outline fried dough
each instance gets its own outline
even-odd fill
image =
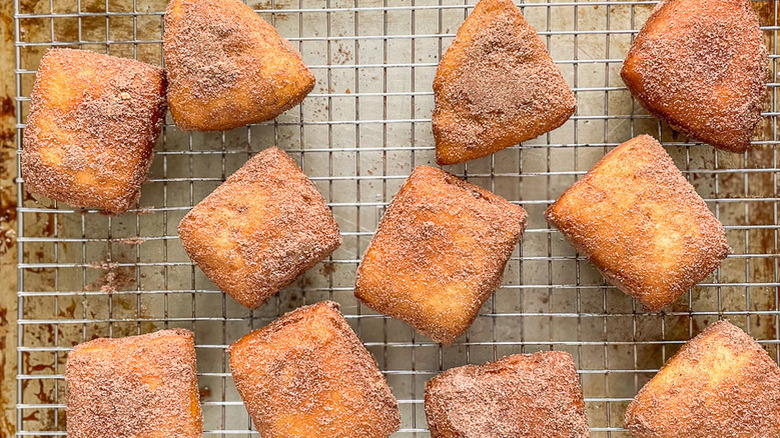
[[[660,311],[718,267],[720,263],[730,252],[723,227],[674,164],[671,158],[653,137],[642,135],[622,144],[607,154],[580,180],[566,191],[546,212],[546,217],[580,253],[588,257],[610,283],[637,299],[650,311]]]
[[[213,192],[191,210],[179,223],[178,232],[187,254],[217,286],[243,305],[252,309],[260,306],[269,298],[334,251],[341,243],[339,228],[325,201],[314,185],[289,156],[278,148],[271,147],[253,157]]]
[[[387,209],[357,271],[355,295],[368,306],[382,313],[409,323],[419,332],[438,342],[450,344],[471,325],[483,303],[500,285],[505,265],[525,228],[526,214],[522,207],[515,205],[496,195],[440,170],[425,166],[418,166],[404,184]]]
[[[642,438],[683,437],[687,438],[772,437],[780,436],[780,369],[759,344],[739,328],[723,320],[711,325],[681,348],[639,392],[626,411],[626,426],[634,436]]]
[[[202,418],[197,381],[195,348],[192,332],[183,329],[159,330],[150,334],[113,339],[101,338],[78,345],[68,354],[65,380],[67,385],[67,436],[73,438],[194,438],[202,436]]]
[[[761,107],[766,94],[766,84],[769,79],[767,51],[757,17],[749,0],[663,0],[657,6],[635,40],[624,62],[621,75],[632,94],[645,109],[686,135],[710,144],[717,148],[733,152],[742,152],[746,150],[761,118]]]
[[[469,365],[447,370],[427,382],[425,393],[425,410],[432,438],[506,438],[519,437],[560,438],[589,437],[589,432],[582,390],[574,363],[570,355],[564,352],[541,352],[529,355],[519,354],[506,357],[498,361],[477,366]]]
[[[31,108],[24,133],[21,166],[26,190],[82,208],[98,208],[114,214],[123,213],[134,204],[140,195],[140,189],[152,160],[154,146],[161,129],[165,113],[165,78],[160,68],[129,59],[125,59],[84,50],[52,49],[42,58],[31,96]]]
[[[179,128],[187,130],[225,130],[273,119],[288,109],[300,103],[314,87],[315,77],[303,63],[300,53],[270,25],[240,0],[171,0],[165,15],[164,51],[166,70],[169,82],[168,101],[174,121]]]
[[[376,362],[354,333],[334,302],[326,301],[300,308],[281,317],[265,327],[249,334],[230,346],[230,366],[237,389],[257,429],[264,438],[383,438],[393,433],[401,425],[398,404]]]
[[[439,165],[454,164],[489,155],[499,150],[541,135],[562,125],[575,112],[575,97],[536,31],[526,20],[512,0],[480,0],[471,14],[459,29],[455,39],[440,62],[433,85],[435,102],[432,120],[436,146],[436,160]]]

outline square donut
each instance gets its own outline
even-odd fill
[[[528,355],[518,354],[478,366],[470,365],[449,369],[427,382],[425,392],[425,411],[432,438],[463,438],[564,437],[569,438],[590,436],[582,390],[574,363],[570,355],[564,352],[540,352]]]
[[[276,147],[271,147],[253,157],[214,191],[192,209],[179,223],[178,232],[187,254],[217,286],[243,305],[251,309],[256,308],[334,251],[341,243],[339,228],[324,199],[314,185],[288,155]]]
[[[202,418],[197,381],[195,350],[192,331],[171,328],[144,335],[113,339],[102,338],[77,345],[68,355],[66,372],[67,396],[67,437],[74,438],[193,438],[202,436]]]
[[[400,427],[398,404],[375,360],[358,338],[338,309],[338,304],[329,300],[312,305],[305,306],[284,315],[263,328],[252,332],[230,346],[230,367],[237,389],[257,429],[263,438],[334,438],[338,437],[365,438],[385,438]]]
[[[548,222],[558,228],[568,242],[591,261],[611,284],[640,301],[649,311],[656,312],[667,306],[717,268],[731,251],[726,239],[724,229],[660,144],[650,136],[640,135],[620,145],[608,153],[581,179],[566,191],[546,212]]]
[[[513,250],[521,238],[526,224],[526,214],[522,207],[515,205],[496,195],[443,171],[426,166],[418,166],[404,183],[384,214],[358,268],[354,295],[372,309],[408,323],[419,332],[440,343],[450,344],[471,325],[482,305],[501,284],[504,268]]]
[[[735,437],[780,437],[780,368],[759,344],[745,332],[723,319],[711,325],[681,348],[639,392],[628,407],[626,413],[626,425],[633,436],[641,438],[650,437],[722,438]]]
[[[160,132],[166,111],[165,82],[163,69],[134,60],[115,57],[84,50],[52,49],[42,59],[31,96],[31,104],[23,139],[21,168],[26,190],[81,208],[96,208],[115,214],[123,213],[136,202],[151,163],[154,146]]]
[[[180,129],[193,129],[202,131],[225,130],[273,119],[283,112],[301,102],[315,86],[315,77],[303,62],[301,54],[266,21],[242,0],[171,0],[165,12],[163,46],[168,86],[168,101],[173,120]]]

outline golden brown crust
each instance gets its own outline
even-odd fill
[[[497,361],[479,366],[469,365],[447,370],[427,382],[425,394],[425,409],[432,438],[459,438],[564,437],[569,438],[590,436],[582,391],[574,363],[570,355],[564,352],[540,352],[529,355],[512,355]]]
[[[767,52],[758,20],[749,0],[663,0],[654,10],[632,45],[620,74],[633,95],[645,109],[685,134],[721,149],[733,152],[743,152],[748,148],[756,127],[761,118],[760,114],[769,78]]]
[[[165,111],[165,80],[161,69],[135,60],[119,58],[84,50],[52,49],[42,58],[31,97],[31,106],[23,141],[24,146],[21,158],[22,173],[27,191],[65,202],[76,207],[98,208],[117,214],[126,211],[138,198],[152,158],[154,145],[162,127]]]
[[[435,101],[432,123],[436,144],[436,159],[439,164],[454,164],[489,155],[499,150],[538,136],[559,127],[574,113],[576,105],[575,97],[534,28],[526,20],[512,0],[480,0],[472,13],[459,29],[455,39],[441,60],[433,85]]]
[[[375,310],[408,323],[421,333],[441,343],[450,344],[471,325],[483,303],[500,285],[505,265],[522,235],[526,222],[526,212],[521,208],[496,195],[440,170],[425,166],[418,166],[404,184],[387,209],[357,271],[355,294],[360,300]]]
[[[654,378],[642,388],[626,411],[627,428],[635,437],[679,437],[694,438],[717,437],[780,437],[780,369],[758,343],[736,326],[722,320],[711,325],[681,348],[679,352],[667,362]]]
[[[314,185],[288,155],[276,147],[271,147],[253,157],[213,192],[191,210],[179,223],[178,232],[187,254],[217,286],[247,308],[255,308],[333,252],[341,243],[339,228],[325,201]]]
[[[651,137],[643,135],[627,141],[606,155],[579,181],[567,190],[546,212],[546,217],[580,253],[588,257],[610,283],[637,299],[650,311],[660,311],[712,272],[730,252],[723,227],[708,209],[705,203],[683,176],[660,144]]]
[[[169,83],[168,100],[173,119],[180,129],[223,130],[273,119],[283,112],[301,102],[314,87],[315,77],[303,63],[300,53],[269,24],[240,0],[171,0],[165,15],[164,52]]]
[[[326,301],[297,309],[277,319],[267,326],[251,333],[230,346],[230,366],[237,389],[257,429],[264,438],[299,438],[320,437],[383,438],[393,433],[401,425],[398,404],[376,362],[355,334],[339,311],[336,302]]]
[[[159,330],[150,334],[113,339],[102,338],[77,345],[68,355],[66,376],[67,390],[67,436],[73,438],[193,438],[202,436],[202,417],[197,383],[195,350],[192,332],[183,329]]]

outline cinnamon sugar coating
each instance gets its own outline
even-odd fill
[[[760,114],[769,78],[768,57],[758,19],[749,0],[663,0],[657,6],[635,40],[625,60],[621,75],[632,94],[645,109],[683,133],[721,149],[733,152],[743,152],[748,148],[756,127],[761,118]]]
[[[102,338],[77,345],[68,355],[66,375],[67,391],[67,436],[73,438],[193,438],[202,436],[202,417],[197,383],[195,349],[192,332],[183,329],[159,330],[150,334],[113,339]]]
[[[288,109],[300,103],[314,87],[315,77],[303,63],[300,53],[270,25],[240,0],[171,0],[165,14],[164,53],[169,84],[168,101],[174,121],[179,128],[190,130],[224,130],[273,119]]]
[[[579,252],[588,257],[610,283],[637,299],[650,311],[660,311],[716,269],[731,251],[726,240],[724,228],[676,167],[661,145],[652,137],[641,135],[622,144],[603,157],[585,176],[566,191],[546,212],[546,217]]]
[[[160,68],[129,59],[125,59],[84,50],[50,49],[42,59],[31,96],[31,106],[24,134],[21,167],[26,190],[79,207],[100,209],[116,214],[124,212],[136,202],[151,163],[154,145],[161,129],[165,113],[165,78]]]
[[[425,411],[432,438],[490,438],[537,437],[541,438],[562,437],[589,437],[589,431],[582,391],[574,363],[570,355],[564,352],[539,352],[531,355],[520,354],[509,356],[497,361],[479,366],[469,365],[450,369],[438,375],[426,383],[425,400]]]
[[[560,126],[574,113],[576,105],[574,94],[565,81],[560,70],[554,63],[540,37],[511,0],[480,0],[471,14],[459,29],[455,39],[440,62],[433,85],[435,100],[432,122],[436,145],[436,159],[439,164],[454,164],[489,155],[499,150],[541,135]]]
[[[237,389],[257,429],[264,438],[337,438],[385,438],[400,427],[398,404],[374,359],[355,334],[339,311],[337,302],[326,301],[297,309],[277,319],[267,326],[251,333],[230,346],[230,366]]]
[[[391,203],[383,217],[357,271],[355,296],[375,310],[408,323],[421,333],[438,342],[450,344],[471,325],[483,303],[500,285],[505,265],[522,235],[526,222],[526,214],[523,209],[490,192],[440,170],[425,166],[418,166],[406,181]]]
[[[626,426],[635,437],[684,437],[688,438],[771,437],[780,436],[780,369],[759,344],[739,328],[723,320],[711,325],[681,348],[639,392],[626,411]]]
[[[179,223],[178,232],[187,254],[217,286],[247,308],[255,308],[333,252],[341,243],[339,228],[325,201],[314,185],[288,155],[276,147],[271,147],[254,156],[213,192],[191,210]]]

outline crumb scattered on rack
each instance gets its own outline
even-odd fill
[[[118,243],[122,244],[133,245],[139,245],[145,242],[148,239],[137,237],[133,238],[129,238],[123,239],[118,240]]]

